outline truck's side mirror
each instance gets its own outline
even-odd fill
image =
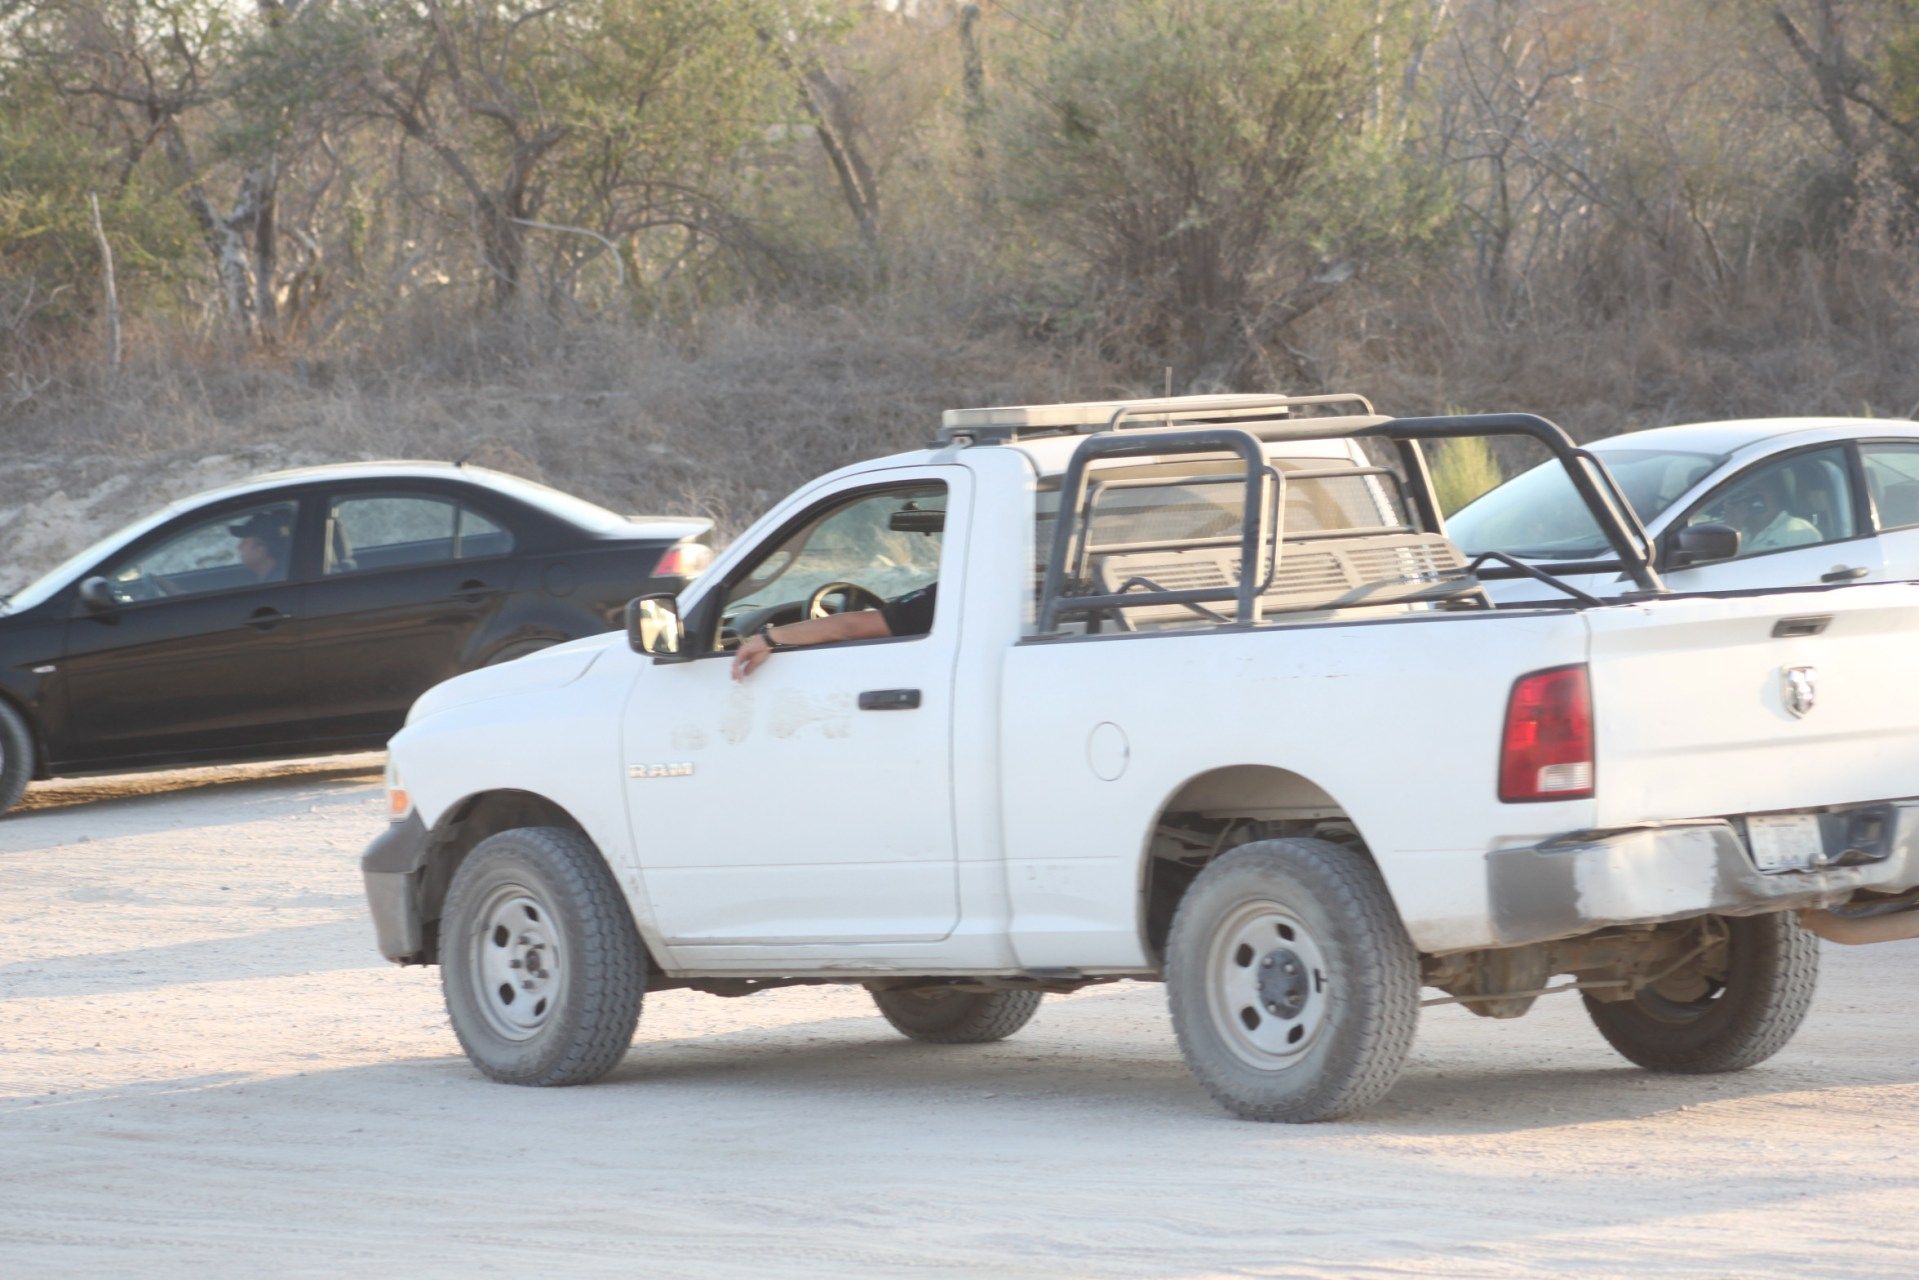
[[[1730,559],[1738,555],[1742,541],[1740,532],[1729,526],[1717,523],[1702,523],[1681,528],[1673,536],[1668,567],[1679,568],[1702,562]]]
[[[653,657],[657,663],[687,661],[690,655],[685,653],[685,632],[675,596],[661,593],[637,597],[626,605],[625,624],[629,644],[636,651]]]
[[[118,602],[107,579],[99,576],[92,576],[83,580],[78,586],[78,596],[83,605],[92,612],[101,613],[117,608]]]

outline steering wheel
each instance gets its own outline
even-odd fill
[[[805,615],[807,619],[816,619],[866,608],[880,608],[885,602],[882,597],[863,587],[847,581],[833,581],[823,585],[813,591],[807,601]],[[841,595],[841,605],[836,609],[828,609],[827,600],[834,595]]]

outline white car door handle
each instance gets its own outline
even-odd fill
[[[861,692],[858,696],[859,709],[876,711],[917,709],[921,704],[921,691],[917,689],[888,689]]]
[[[1868,576],[1871,571],[1867,566],[1850,567],[1841,565],[1820,576],[1823,583],[1833,583],[1855,581]]]

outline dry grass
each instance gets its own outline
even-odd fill
[[[432,311],[403,316],[325,360],[269,359],[133,335],[134,362],[115,373],[81,363],[24,403],[0,409],[0,591],[135,515],[209,486],[283,466],[376,457],[465,458],[554,483],[621,510],[708,513],[730,534],[794,486],[834,466],[925,441],[948,406],[1121,395],[1156,390],[1157,369],[1130,370],[1076,347],[957,317],[950,301],[709,314],[688,332],[610,323],[450,324]],[[1583,440],[1661,423],[1737,416],[1818,413],[1908,416],[1919,401],[1919,339],[1910,269],[1886,256],[1863,252],[1754,269],[1735,291],[1671,288],[1631,300],[1592,301],[1589,283],[1537,281],[1525,320],[1495,317],[1464,287],[1432,285],[1347,297],[1294,336],[1298,390],[1360,389],[1390,412],[1525,409],[1547,414]],[[1497,459],[1509,472],[1526,460],[1503,447]]]
[[[1551,416],[1582,440],[1670,423],[1739,417],[1820,414],[1907,417],[1919,403],[1919,292],[1912,267],[1889,255],[1858,253],[1820,261],[1809,255],[1752,271],[1741,285],[1718,293],[1674,284],[1666,293],[1600,309],[1576,285],[1543,283],[1521,319],[1490,316],[1466,288],[1435,288],[1364,303],[1348,314],[1325,317],[1307,342],[1323,350],[1328,382],[1352,382],[1395,411],[1526,410]]]
[[[626,326],[485,325],[451,330],[401,325],[354,353],[323,362],[242,360],[207,351],[165,351],[118,372],[84,368],[0,421],[0,547],[6,548],[0,588],[17,584],[101,533],[168,500],[268,469],[365,458],[465,459],[546,481],[621,510],[708,514],[734,532],[781,495],[830,467],[930,440],[943,407],[1112,393],[1120,389],[1100,364],[1027,349],[1011,336],[967,336],[924,316],[823,309],[734,315],[689,337]]]

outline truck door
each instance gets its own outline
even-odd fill
[[[744,682],[731,679],[731,649],[761,627],[879,603],[960,578],[968,476],[958,467],[882,471],[807,502],[714,579],[686,609],[694,660],[656,666],[635,684],[623,726],[625,782],[635,847],[664,939],[687,964],[689,948],[709,948],[708,960],[802,951],[818,956],[822,945],[938,941],[952,932],[958,917],[952,784],[953,697],[959,630],[957,590],[937,600],[929,633],[777,651]]]

